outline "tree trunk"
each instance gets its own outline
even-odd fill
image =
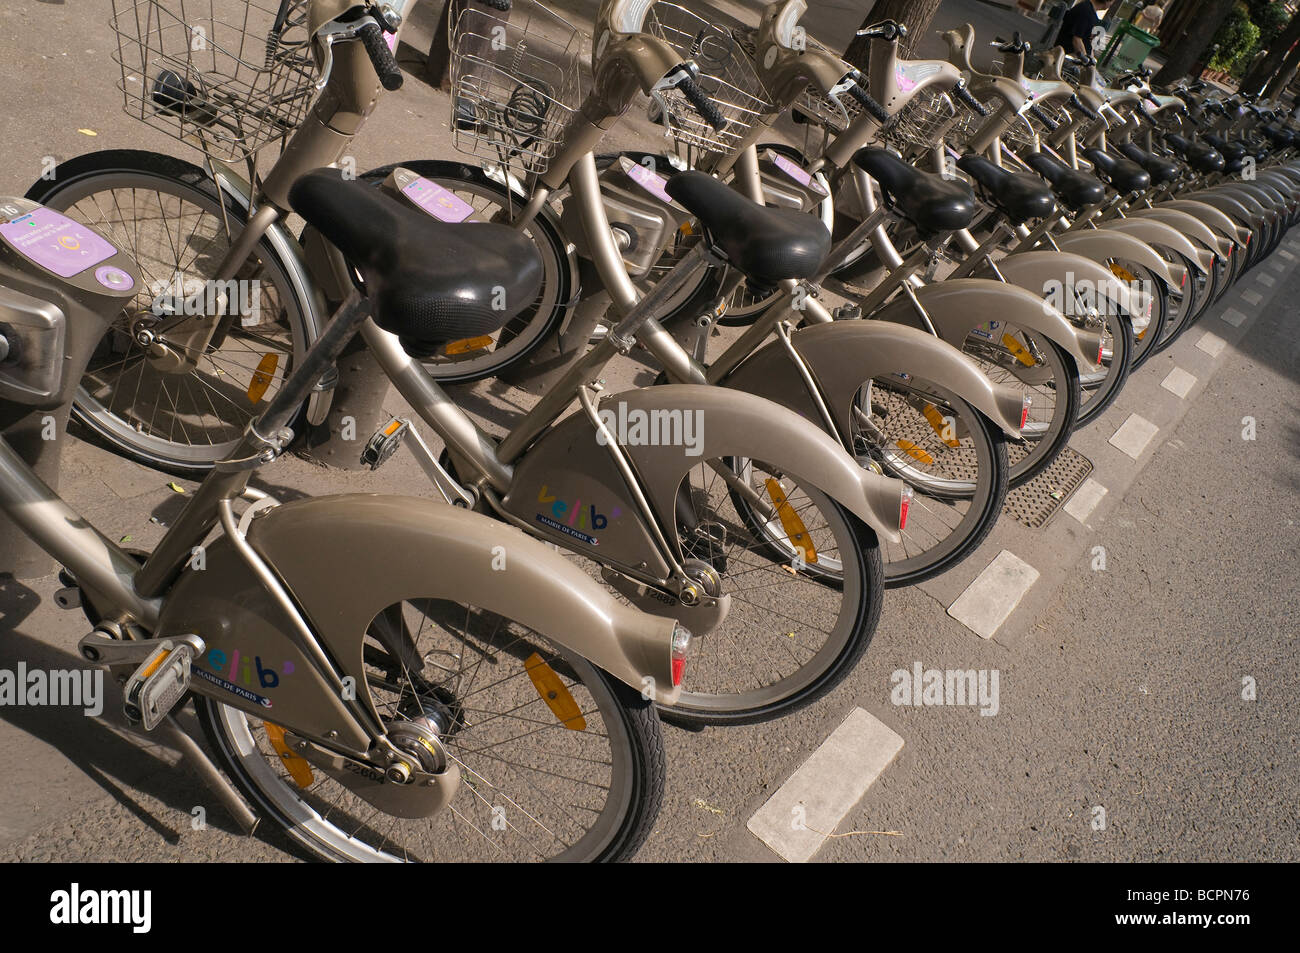
[[[445,0],[439,23],[431,43],[426,63],[426,78],[429,83],[445,90],[449,89],[450,52],[449,47],[452,17],[459,14],[464,0]]]
[[[1300,43],[1293,49],[1289,51],[1278,70],[1270,79],[1264,92],[1264,98],[1276,100],[1294,77],[1300,62]],[[1295,18],[1300,21],[1300,15]]]
[[[1183,32],[1176,38],[1170,48],[1167,62],[1152,80],[1157,84],[1164,85],[1171,84],[1187,76],[1193,67],[1207,52],[1218,29],[1233,7],[1235,0],[1206,0],[1197,4],[1196,16],[1191,18]]]
[[[860,28],[865,28],[881,21],[891,19],[903,24],[908,29],[908,36],[900,42],[900,55],[907,57],[924,35],[941,4],[941,0],[877,0]],[[854,36],[845,53],[845,60],[865,72],[868,65],[871,40]]]
[[[1289,50],[1300,38],[1300,15],[1295,15],[1288,25],[1269,46],[1266,56],[1252,67],[1243,78],[1240,88],[1243,92],[1255,92],[1262,88],[1281,68]]]

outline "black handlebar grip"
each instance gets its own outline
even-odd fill
[[[892,115],[866,91],[863,87],[861,78],[855,77],[855,81],[849,86],[849,93],[872,117],[882,124],[887,124]]]
[[[395,91],[403,86],[403,77],[400,69],[384,38],[384,31],[375,23],[368,23],[358,32],[361,39],[383,86],[386,90]]]
[[[1083,102],[1076,94],[1071,96],[1066,105],[1090,119],[1095,119],[1099,118],[1099,114]]]
[[[964,83],[959,83],[953,90],[953,94],[968,107],[982,117],[987,117],[989,114],[987,107],[969,92],[969,90]]]
[[[715,131],[722,132],[728,127],[728,121],[708,95],[693,78],[687,77],[681,81],[677,88],[681,91],[696,111]]]
[[[1059,124],[1053,120],[1037,105],[1030,105],[1027,112],[1036,119],[1050,132],[1055,131]]]

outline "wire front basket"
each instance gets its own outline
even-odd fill
[[[182,140],[197,136],[208,155],[238,161],[298,129],[315,95],[315,69],[306,22],[309,0],[113,0],[112,28],[118,36],[116,61],[120,66],[125,113]]]
[[[942,139],[950,143],[961,142],[966,137],[962,125],[967,111],[949,93],[936,87],[930,87],[916,94],[879,132],[877,138],[905,155],[932,148]]]
[[[663,95],[665,113],[662,118],[679,147],[726,154],[734,152],[756,123],[778,110],[768,99],[763,85],[745,48],[744,38],[675,4],[659,2],[653,5],[646,17],[643,31],[669,44],[686,60],[692,60],[700,69],[699,84],[728,122],[722,131],[716,130],[698,114],[679,90],[666,90]]]
[[[515,0],[510,11],[504,13],[469,3],[455,22],[450,44],[453,97],[452,127],[455,147],[465,153],[493,159],[505,166],[518,166],[531,173],[545,172],[583,95],[581,63],[588,41],[585,33],[533,0]]]

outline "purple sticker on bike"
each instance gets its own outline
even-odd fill
[[[460,223],[469,220],[474,211],[472,207],[450,191],[423,177],[416,179],[402,189],[403,193],[427,213],[442,221],[450,223]]]
[[[0,235],[16,250],[31,261],[61,277],[68,278],[75,276],[115,255],[118,249],[90,229],[49,209],[41,208],[0,226]]]
[[[773,158],[774,164],[785,174],[794,181],[823,195],[827,194],[820,184],[814,182],[811,174],[786,157],[776,154]]]
[[[631,162],[627,168],[627,173],[630,178],[648,192],[666,204],[672,204],[673,200],[667,193],[665,188],[667,179],[645,166]]]

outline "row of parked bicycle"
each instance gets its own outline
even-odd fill
[[[128,717],[172,734],[247,831],[266,815],[317,857],[358,860],[621,859],[637,851],[656,818],[666,772],[659,717],[697,727],[777,718],[830,692],[860,659],[878,624],[885,589],[933,578],[975,551],[1002,513],[1008,489],[1035,478],[1118,397],[1129,374],[1185,332],[1294,225],[1300,200],[1295,127],[1272,107],[1194,84],[1156,95],[1142,70],[1102,83],[1095,64],[1052,51],[1025,77],[1026,44],[999,41],[1000,73],[972,64],[973,30],[948,32],[949,61],[902,59],[902,24],[877,23],[865,74],[813,40],[799,24],[805,0],[772,3],[755,29],[725,29],[673,3],[603,0],[591,37],[532,0],[466,0],[452,26],[452,126],[458,147],[483,161],[413,160],[352,177],[345,157],[380,97],[403,82],[392,51],[413,0],[213,1],[210,20],[186,20],[178,0],[114,0],[127,112],[203,150],[203,164],[136,150],[105,150],[69,160],[0,210],[0,507],[65,569],[63,604],[82,608],[94,628],[80,651],[122,677]],[[249,481],[303,433],[330,425],[339,358],[358,339],[419,418],[375,421],[365,460],[378,467],[401,446],[415,455],[439,499],[354,495],[280,503]],[[85,523],[34,470],[47,420],[69,412],[123,455],[204,481],[151,554],[128,552]],[[555,367],[543,396],[501,437],[479,425],[444,386],[515,373],[544,360]],[[671,151],[599,153],[601,142],[638,103],[673,142]],[[601,372],[622,355],[662,371],[656,385],[609,395]],[[190,696],[225,776],[180,731],[172,712]]]

